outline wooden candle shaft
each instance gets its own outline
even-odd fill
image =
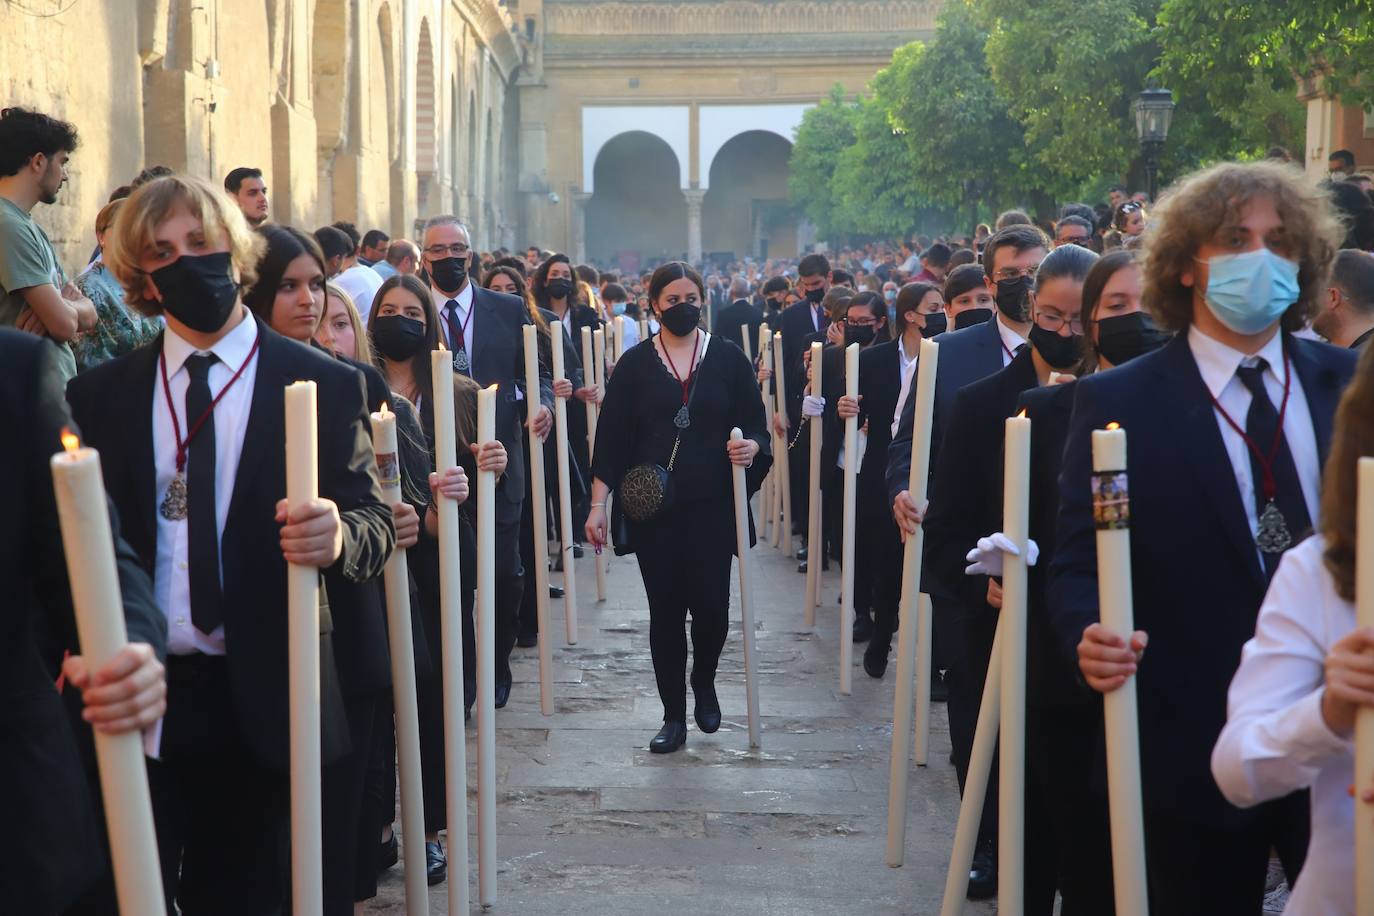
[[[478,729],[479,899],[484,908],[495,904],[497,895],[495,733],[495,606],[496,596],[495,555],[495,473],[479,469],[477,482],[478,516],[478,581],[476,598],[478,607],[477,653],[478,675],[477,681]],[[479,392],[478,441],[484,443],[495,440],[495,402],[497,387],[493,385]]]
[[[1115,900],[1117,916],[1148,916],[1137,699],[1135,678],[1128,678],[1124,685],[1104,697],[1104,706],[1111,845]],[[1127,639],[1134,630],[1129,528],[1099,528],[1096,533],[1100,618],[1104,626]],[[1094,473],[1126,471],[1126,433],[1123,429],[1094,430],[1092,440]]]
[[[548,555],[547,504],[544,467],[544,444],[527,423],[530,462],[527,470],[531,486],[531,522],[534,545],[534,568],[541,714],[548,716],[554,713],[551,646],[548,616]],[[533,325],[524,325],[525,379],[527,398],[531,414],[537,409],[539,385],[538,329]]]
[[[1029,455],[1031,422],[1022,416],[1006,420],[1003,524],[1006,535],[1019,549],[1019,556],[1004,556],[1002,581],[1003,601],[998,624],[1003,630],[1003,662],[999,767],[998,910],[1004,916],[1019,916],[1024,910],[1025,724],[1027,567],[1026,562],[1029,519]]]
[[[436,503],[439,525],[440,587],[446,800],[449,848],[448,909],[451,914],[467,914],[470,910],[467,790],[461,565],[460,556],[460,523],[457,503],[441,496]],[[457,464],[456,436],[453,387],[451,383],[433,385],[436,469],[441,476]],[[453,370],[449,352],[440,350],[432,353],[432,377],[438,381],[449,382]]]
[[[593,353],[593,341],[591,328],[582,327],[582,340],[583,378],[584,387],[597,387],[595,363]],[[597,412],[597,405],[592,401],[587,401],[586,406],[587,418],[588,452],[589,462],[594,451],[596,430]],[[571,559],[565,556],[565,564]]]
[[[320,916],[323,912],[320,682],[319,571],[316,567],[288,564],[288,606],[290,753],[290,808],[293,912],[302,916]],[[293,511],[317,498],[316,383],[298,381],[285,388],[287,512]]]
[[[819,598],[821,573],[825,551],[821,522],[821,494],[820,490],[822,431],[821,417],[807,419],[810,449],[809,462],[807,570],[804,622],[805,627],[814,627],[816,622],[816,608]],[[823,345],[819,342],[813,342],[810,349],[810,396],[822,398],[823,354]]]
[[[794,520],[790,489],[789,437],[790,431],[779,436],[781,446],[776,453],[778,457],[776,464],[781,468],[782,501],[781,509],[783,553],[789,557],[792,553],[792,528]],[[786,383],[781,332],[775,332],[773,342],[775,391],[776,395],[776,412],[781,413],[785,421],[789,415],[786,393]]]
[[[84,659],[90,671],[102,669],[128,643],[107,502],[98,454],[93,448],[54,455],[50,462],[79,639]],[[159,916],[166,913],[142,737],[139,731],[116,735],[93,731],[119,911],[126,916]]]
[[[1357,553],[1356,579],[1357,625],[1364,627],[1374,627],[1374,458],[1362,457],[1358,463],[1358,499],[1356,549]],[[1355,805],[1356,913],[1365,916],[1374,912],[1374,806],[1357,799]],[[1355,752],[1357,792],[1367,787],[1374,768],[1374,709],[1363,705],[1356,714]]]
[[[744,467],[732,464],[732,469],[741,615],[745,661],[746,699],[750,748],[761,747],[755,632],[751,592],[749,586],[749,540],[746,477]],[[733,442],[743,438],[740,428],[733,428],[730,437]]]
[[[595,382],[599,392],[604,392],[605,384],[605,370],[603,336],[603,331],[599,329],[594,332],[594,348]],[[594,564],[598,603],[606,600],[606,574],[605,557],[594,553],[592,559]],[[596,411],[599,417],[599,406]]]
[[[886,861],[891,867],[903,865],[912,722],[913,682],[924,680],[927,702],[929,687],[929,672],[916,663],[921,655],[929,656],[928,614],[923,627],[914,624],[918,623],[924,529],[918,525],[915,533],[907,535],[904,545],[901,597],[900,601],[892,748],[891,746]],[[907,490],[917,507],[924,506],[927,496],[934,395],[939,348],[935,342],[922,340],[919,354],[918,371],[912,392],[914,415],[911,462]],[[924,751],[924,743],[918,732],[916,745]]]
[[[568,407],[565,398],[555,398],[555,440],[558,486],[560,546],[560,562],[563,572],[565,628],[565,639],[568,645],[575,645],[577,641],[577,600],[573,559],[573,529],[571,509],[571,486],[569,460]],[[556,333],[552,348],[553,379],[566,378],[563,347],[564,325],[557,321],[554,325]]]
[[[841,557],[842,593],[839,642],[840,646],[840,692],[844,695],[852,694],[854,594],[856,490],[858,463],[858,417],[845,418],[844,429],[845,466],[843,474],[842,537]],[[859,383],[859,345],[855,343],[845,348],[846,395],[857,400]]]

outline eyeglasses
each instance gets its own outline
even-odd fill
[[[845,324],[850,327],[873,327],[876,323],[876,319],[869,317],[870,318],[856,320],[848,318],[845,319]]]
[[[469,246],[459,243],[447,245],[438,244],[427,247],[423,250],[433,258],[441,258],[447,255],[460,258],[465,258],[470,252]]]
[[[1008,280],[1006,281],[1016,280],[1025,277],[1032,277],[1038,269],[1039,265],[1036,265],[1024,268],[1008,267],[1000,269],[994,275],[995,280],[999,281]]]
[[[1089,247],[1091,239],[1087,236],[1075,236],[1062,238],[1057,240],[1059,245],[1069,244],[1073,244],[1085,247]]]
[[[1072,335],[1081,335],[1083,331],[1083,322],[1078,319],[1067,319],[1055,314],[1039,313],[1034,322],[1046,331],[1057,333],[1067,324]]]

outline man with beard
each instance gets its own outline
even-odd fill
[[[54,204],[61,186],[68,180],[66,165],[79,140],[73,125],[17,106],[0,112],[0,323],[52,341],[59,348],[57,366],[65,381],[76,374],[75,358],[68,343],[80,332],[95,327],[97,315],[94,305],[64,275],[48,237],[30,215],[37,203]]]

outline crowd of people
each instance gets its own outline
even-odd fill
[[[870,244],[786,260],[698,266],[674,261],[622,276],[540,248],[487,250],[458,217],[430,216],[416,241],[340,221],[311,231],[274,221],[262,171],[237,167],[219,183],[153,166],[113,192],[94,220],[97,249],[71,282],[33,211],[58,199],[79,140],[71,124],[14,107],[0,114],[0,326],[0,409],[18,435],[6,477],[8,565],[23,597],[2,624],[16,735],[0,754],[29,831],[6,842],[0,899],[24,913],[112,913],[90,732],[143,730],[167,905],[186,913],[281,913],[287,894],[286,564],[320,569],[325,913],[346,914],[375,894],[378,872],[396,863],[394,738],[381,571],[393,550],[408,550],[416,647],[428,880],[447,876],[437,500],[461,504],[465,706],[475,702],[476,473],[495,473],[495,707],[510,701],[512,650],[537,644],[535,568],[607,547],[636,556],[649,606],[651,651],[664,720],[648,749],[669,754],[687,742],[687,686],[701,733],[721,726],[714,674],[727,637],[734,520],[730,468],[744,467],[751,493],[784,460],[800,570],[841,560],[843,468],[857,463],[854,635],[870,678],[884,678],[898,621],[904,538],[924,528],[923,586],[935,608],[933,697],[947,699],[953,762],[963,787],[1003,595],[1002,469],[1004,419],[1021,412],[1032,419],[1025,912],[1109,913],[1113,910],[1100,699],[1137,677],[1152,911],[1257,914],[1277,859],[1298,913],[1352,911],[1354,811],[1346,787],[1374,802],[1374,778],[1352,771],[1355,711],[1374,704],[1374,632],[1354,624],[1355,462],[1374,451],[1374,355],[1357,356],[1374,331],[1374,197],[1344,150],[1321,185],[1280,160],[1220,164],[1182,179],[1155,204],[1116,186],[1102,205],[1067,204],[1048,226],[1014,210],[968,235]],[[75,637],[47,462],[67,428],[102,453],[131,645],[100,671],[88,670]],[[1113,421],[1128,431],[1135,633],[1112,633],[1099,622],[1090,434]],[[553,403],[561,397],[598,408],[594,442],[584,410],[567,410],[572,526],[584,539],[552,557],[535,556],[529,448],[544,448],[551,518],[558,513]],[[318,384],[319,499],[286,510],[281,384],[305,378]],[[938,341],[928,504],[908,493],[920,342]],[[367,417],[384,406],[397,415],[403,502],[382,502]],[[968,895],[995,893],[997,804],[989,786]],[[435,475],[435,386],[452,386],[460,466]],[[584,328],[620,332],[601,385],[579,346]],[[477,441],[477,391],[498,384],[495,440]],[[537,328],[539,389],[526,389],[524,328]],[[844,348],[859,346],[859,396],[845,395]],[[822,390],[808,391],[813,343],[822,343]],[[807,543],[810,499],[821,500],[821,543]],[[811,437],[820,437],[821,488],[808,484]],[[768,360],[756,344],[765,327],[782,341]],[[862,429],[856,455],[843,447],[849,418]],[[436,373],[433,350],[448,350],[452,365]],[[553,377],[554,347],[568,371]]]

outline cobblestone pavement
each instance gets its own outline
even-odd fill
[[[856,645],[852,696],[839,694],[837,566],[826,574],[816,633],[804,630],[800,607],[805,578],[781,552],[761,544],[750,553],[759,650],[762,750],[749,750],[737,594],[732,597],[732,623],[717,682],[725,720],[718,733],[704,736],[690,723],[687,745],[674,755],[650,755],[646,745],[662,722],[648,645],[648,610],[634,557],[610,559],[606,602],[597,603],[591,552],[578,562],[579,644],[563,646],[562,601],[550,601],[555,643],[555,716],[539,713],[536,649],[516,649],[512,702],[497,714],[498,841],[499,887],[495,912],[533,916],[548,914],[698,914],[906,916],[937,913],[959,804],[943,704],[933,708],[930,767],[911,769],[905,867],[888,869],[884,861],[894,664],[883,681],[869,679],[861,667],[862,645]],[[472,904],[477,909],[476,731],[468,727]],[[368,913],[404,914],[400,865],[385,873]],[[442,883],[430,889],[431,914],[446,913],[447,891]],[[991,914],[992,905],[967,903],[965,914]]]

